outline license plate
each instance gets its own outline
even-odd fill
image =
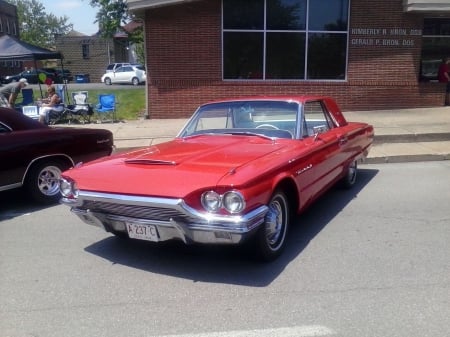
[[[144,224],[139,224],[127,222],[126,225],[127,231],[130,238],[157,242],[158,240],[158,234],[156,226],[152,225]]]

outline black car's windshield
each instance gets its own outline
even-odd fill
[[[282,138],[295,138],[297,127],[297,121],[299,106],[298,102],[271,100],[257,100],[255,101],[239,101],[214,103],[203,106],[195,113],[184,129],[180,132],[179,136],[184,137],[201,134],[214,134],[221,133],[228,134],[232,133],[261,134],[269,137]]]

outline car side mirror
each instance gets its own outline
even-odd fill
[[[326,132],[328,128],[324,125],[321,125],[313,127],[314,141],[316,141],[321,133]]]

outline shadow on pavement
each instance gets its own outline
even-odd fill
[[[47,205],[39,204],[35,202],[28,197],[23,189],[13,189],[15,190],[4,191],[0,192],[0,221],[12,219],[19,216],[41,210],[50,207],[57,205]]]
[[[123,265],[147,271],[181,278],[190,279],[196,282],[225,283],[255,287],[265,287],[275,280],[291,261],[295,259],[308,245],[311,240],[358,195],[361,190],[376,176],[378,170],[368,169],[360,169],[358,173],[358,180],[355,186],[350,190],[344,190],[337,188],[332,189],[319,199],[307,210],[295,219],[295,223],[291,228],[285,251],[277,260],[270,263],[257,262],[252,256],[249,246],[203,246],[197,245],[187,246],[180,242],[168,242],[154,243],[136,240],[122,239],[112,236],[86,247],[86,251],[108,260],[115,264]]]

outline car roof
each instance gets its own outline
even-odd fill
[[[332,99],[327,96],[315,95],[280,95],[278,96],[251,96],[241,97],[230,99],[217,100],[208,102],[201,106],[216,103],[223,103],[241,101],[291,101],[300,103],[304,103],[308,101],[323,100],[327,100]]]

